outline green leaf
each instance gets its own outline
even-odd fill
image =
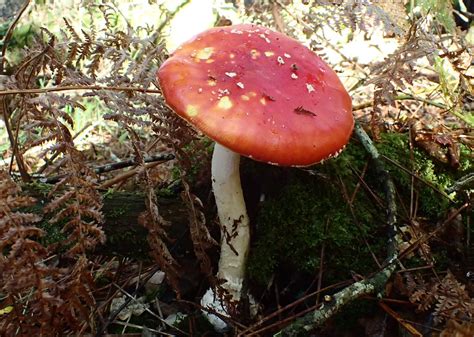
[[[0,316],[3,315],[8,314],[13,311],[13,306],[8,306],[2,309],[0,309]]]

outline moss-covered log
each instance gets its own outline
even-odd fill
[[[146,237],[148,232],[145,228],[138,223],[138,217],[145,209],[145,199],[144,195],[136,193],[129,193],[117,192],[104,197],[103,211],[105,218],[103,228],[107,236],[107,242],[97,249],[103,253],[111,253],[126,256],[142,256],[148,254],[149,248]],[[170,224],[169,232],[171,237],[177,239],[188,233],[188,213],[186,207],[179,196],[166,198],[158,198],[159,208],[160,213]]]
[[[95,248],[96,254],[116,255],[140,258],[147,257],[150,249],[147,240],[148,231],[143,226],[139,224],[138,219],[141,213],[145,211],[145,196],[141,193],[120,192],[104,193],[103,200],[103,205],[104,222],[102,226],[107,238],[106,243]],[[169,233],[171,238],[177,239],[185,236],[188,231],[188,215],[186,207],[179,196],[158,197],[160,214],[170,223]],[[29,195],[34,195],[37,200],[36,207],[32,211],[39,214],[43,214],[43,207],[48,201],[46,196],[49,191],[49,185],[30,184],[23,187],[23,190]],[[62,240],[66,237],[61,233],[61,224],[51,224],[45,216],[43,221],[36,225],[46,232],[42,240],[44,244],[54,243]]]

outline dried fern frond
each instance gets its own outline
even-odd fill
[[[446,325],[446,326],[440,334],[439,337],[470,337],[474,335],[474,325],[473,321],[469,322],[468,321],[459,323],[454,320],[449,320]]]
[[[316,49],[329,40],[322,31],[328,28],[340,34],[345,30],[359,31],[370,34],[375,26],[398,36],[403,35],[407,27],[407,16],[402,3],[384,2],[373,2],[352,0],[346,1],[314,0],[303,1],[265,0],[253,1],[253,5],[246,9],[247,14],[252,22],[259,24],[271,25],[280,30],[284,29],[285,33],[298,37],[304,33],[311,41],[311,46]]]
[[[103,231],[100,226],[103,221],[103,216],[101,211],[102,205],[101,197],[90,178],[95,176],[94,172],[84,165],[81,154],[75,149],[68,144],[64,144],[65,153],[66,151],[64,165],[67,169],[64,172],[64,176],[51,192],[51,196],[54,196],[56,191],[62,186],[61,193],[54,198],[45,208],[45,212],[54,214],[50,221],[51,223],[64,222],[63,230],[67,235],[67,240],[61,243],[67,247],[67,252],[72,256],[79,254],[84,254],[88,251],[92,250],[96,245],[105,241],[105,236]]]
[[[26,135],[23,148],[27,148],[46,143],[50,144],[48,150],[53,150],[61,158],[63,179],[54,188],[50,194],[55,197],[45,208],[46,213],[54,213],[50,222],[64,221],[63,231],[67,233],[68,239],[64,243],[68,248],[69,253],[73,255],[85,252],[93,248],[96,244],[105,240],[104,234],[98,226],[102,221],[102,215],[100,211],[102,203],[100,195],[96,190],[93,182],[96,178],[94,173],[86,164],[82,153],[75,148],[70,130],[74,123],[72,117],[63,109],[66,105],[80,109],[81,105],[71,98],[63,95],[50,94],[34,97],[23,97],[21,101],[23,110],[16,112],[23,115],[20,121],[29,122],[25,127],[18,126]],[[63,194],[58,196],[58,192]]]
[[[106,239],[100,225],[103,220],[101,196],[96,189],[98,178],[90,168],[84,155],[74,143],[74,114],[79,114],[86,109],[84,102],[92,96],[99,101],[103,117],[108,123],[128,132],[136,164],[141,168],[139,176],[146,192],[147,213],[140,220],[149,230],[149,240],[153,255],[165,272],[171,285],[178,291],[179,272],[178,264],[169,250],[166,223],[161,217],[157,205],[154,186],[143,160],[143,156],[154,154],[156,143],[175,151],[183,183],[187,188],[183,197],[188,206],[196,255],[200,260],[206,275],[213,275],[210,259],[205,252],[214,242],[208,231],[202,207],[190,189],[186,175],[192,169],[192,158],[199,161],[209,154],[203,152],[198,155],[183,150],[198,136],[166,106],[161,95],[146,92],[158,87],[155,76],[156,71],[165,57],[165,52],[160,39],[160,30],[152,32],[144,26],[133,30],[129,24],[122,28],[114,23],[121,15],[114,10],[114,5],[110,3],[98,6],[92,6],[88,9],[102,16],[103,26],[82,30],[73,25],[72,21],[64,20],[64,28],[57,36],[43,28],[35,41],[28,49],[25,58],[17,68],[8,85],[9,89],[19,91],[28,89],[68,88],[67,93],[53,92],[13,96],[10,119],[14,134],[18,134],[17,145],[19,153],[23,154],[40,147],[39,157],[45,161],[43,175],[53,172],[61,177],[48,195],[51,199],[44,209],[51,223],[61,226],[67,238],[60,245],[72,267],[58,271],[52,279],[58,284],[52,297],[57,299],[56,307],[49,311],[58,317],[57,329],[68,327],[72,331],[83,331],[86,323],[93,330],[90,318],[94,306],[93,287],[89,263],[85,254]],[[58,310],[63,310],[65,316],[58,314]],[[73,306],[66,311],[66,303]]]
[[[435,317],[435,323],[440,323],[448,319],[472,320],[474,313],[474,299],[470,297],[464,285],[460,283],[449,270],[443,279],[434,279],[427,283],[420,277],[407,275],[407,288],[410,293],[410,302],[418,304],[418,310],[424,311],[432,309]]]
[[[1,308],[12,308],[9,312],[2,315],[0,322],[0,336],[11,336],[22,335],[26,336],[47,335],[53,335],[65,329],[64,313],[73,312],[78,307],[69,304],[68,298],[74,297],[63,278],[67,271],[50,265],[47,261],[49,251],[36,240],[43,235],[43,231],[33,225],[36,222],[40,221],[41,217],[35,214],[20,211],[21,208],[29,207],[34,204],[34,199],[20,195],[20,190],[4,171],[0,171],[0,253],[0,291],[3,295],[0,304]]]
[[[449,318],[458,318],[463,320],[472,319],[474,314],[474,299],[470,297],[466,289],[465,285],[458,282],[453,274],[449,270],[445,277],[438,283],[434,285],[433,290],[436,298],[435,311],[435,322],[442,322]]]

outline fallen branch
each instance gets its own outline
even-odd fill
[[[136,166],[136,167],[132,169],[110,179],[100,184],[97,188],[100,189],[107,189],[114,185],[125,181],[132,177],[138,173],[142,170],[142,166]],[[145,163],[144,166],[146,169],[150,169],[162,163],[164,161],[159,161],[157,162]]]
[[[132,158],[113,163],[95,167],[93,169],[96,174],[100,174],[136,165],[135,159]],[[149,156],[144,158],[145,163],[150,164],[158,164],[166,162],[174,159],[176,157],[170,153],[168,154],[162,154]],[[32,178],[38,180],[42,183],[49,184],[54,184],[61,180],[65,175],[58,175],[49,177],[45,177],[40,175],[32,175]],[[129,171],[124,174],[127,174],[127,177],[132,176],[135,172],[132,173]],[[118,179],[119,182],[124,179]]]
[[[349,303],[362,296],[374,293],[378,295],[383,293],[385,285],[390,278],[396,267],[396,263],[398,260],[398,252],[395,239],[397,218],[396,217],[397,208],[396,203],[396,193],[394,184],[384,165],[380,155],[367,134],[359,124],[355,125],[355,133],[361,142],[367,152],[371,156],[378,177],[385,189],[385,196],[387,208],[387,224],[389,228],[388,237],[388,242],[387,257],[383,264],[383,269],[375,274],[371,277],[355,283],[347,287],[333,295],[330,301],[325,302],[317,309],[296,320],[291,324],[273,336],[296,336],[306,332],[306,333],[320,326]]]
[[[94,170],[97,174],[103,173],[136,165],[137,164],[135,159],[129,159],[122,161],[101,166],[96,167]],[[142,158],[145,163],[169,161],[175,158],[173,154],[161,154],[159,155],[155,155]]]

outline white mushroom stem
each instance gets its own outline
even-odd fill
[[[239,169],[240,155],[216,143],[214,149],[212,161],[212,183],[221,226],[221,250],[217,277],[223,281],[221,286],[231,296],[231,300],[236,302],[240,301],[245,273],[245,264],[248,253],[250,240],[249,221],[242,190]],[[210,312],[215,311],[224,316],[230,316],[225,302],[216,293],[214,289],[208,289],[201,300],[201,305],[205,308],[212,309],[202,312],[217,331],[222,332],[228,329],[227,324],[217,316]]]
[[[249,220],[242,190],[239,167],[240,161],[240,155],[216,143],[214,149],[212,161],[212,184],[221,226],[221,248],[218,273],[217,275],[219,279],[225,280],[222,286],[232,297],[233,301],[239,301],[241,296],[242,285],[245,273],[245,264],[248,253],[250,239],[249,224]]]

